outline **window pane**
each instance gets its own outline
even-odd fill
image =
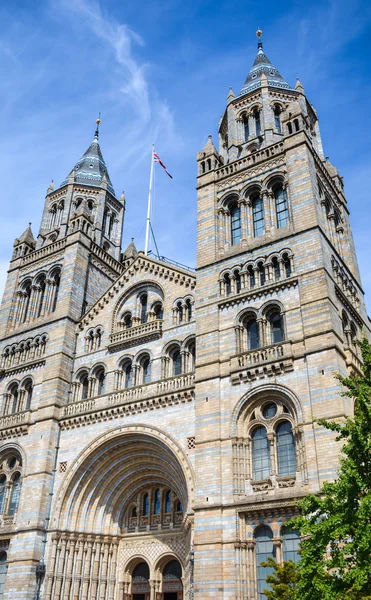
[[[256,197],[252,202],[253,221],[254,229],[254,236],[257,237],[264,234],[264,214],[263,199],[260,197]]]
[[[145,494],[143,498],[143,516],[147,516],[149,513],[149,501],[148,494]]]
[[[261,126],[260,113],[261,112],[257,111],[256,112],[254,115],[256,127],[256,136],[259,136],[261,132]]]
[[[2,514],[4,509],[5,498],[6,492],[6,478],[4,474],[0,479],[0,514]]]
[[[9,506],[8,513],[10,516],[14,515],[17,510],[19,501],[21,485],[20,487],[20,475],[16,474],[13,479],[11,490],[11,494]]]
[[[171,492],[169,491],[166,492],[165,501],[165,511],[166,513],[170,513],[171,511]]]
[[[277,227],[280,228],[286,226],[288,222],[288,212],[287,197],[285,192],[281,186],[275,192],[276,211],[277,219]]]
[[[278,475],[284,476],[295,475],[296,471],[296,449],[294,436],[292,432],[292,425],[288,422],[284,422],[279,425],[276,432],[277,440],[277,449],[278,471]]]
[[[231,221],[231,242],[233,246],[239,243],[241,238],[241,225],[240,210],[239,205],[235,204],[230,207]]]
[[[5,551],[2,551],[0,555],[0,600],[2,600],[4,592],[6,578],[7,570],[7,555]]]
[[[273,543],[272,539],[273,535],[271,529],[268,527],[263,527],[258,530],[255,537],[256,539],[256,554],[257,576],[258,598],[260,600],[267,599],[263,591],[270,588],[266,581],[267,575],[273,573],[273,569],[264,567],[260,564],[267,561],[268,557],[275,558]]]
[[[180,375],[182,372],[182,364],[181,355],[179,351],[175,351],[173,354],[173,371],[174,375]]]
[[[260,344],[259,341],[259,330],[258,323],[255,321],[250,321],[245,324],[246,332],[247,332],[248,344],[248,349],[251,350],[258,348]]]
[[[266,429],[261,426],[254,430],[252,437],[252,455],[253,477],[254,480],[262,480],[266,478],[270,475],[270,454],[269,443],[267,437]]]
[[[282,536],[283,540],[283,555],[284,561],[292,560],[295,564],[300,560],[300,556],[298,551],[300,542],[300,535],[299,531],[289,529],[284,527]]]
[[[148,359],[146,359],[143,364],[143,383],[150,383],[151,379],[151,367],[150,360]]]
[[[140,298],[141,308],[141,323],[146,323],[147,321],[147,303],[148,299],[147,294],[143,294]]]
[[[277,343],[282,342],[284,338],[283,334],[282,319],[280,314],[278,313],[273,313],[270,317],[269,322],[270,320],[271,332],[271,342],[273,343]]]
[[[247,142],[249,137],[249,124],[248,117],[245,117],[244,122],[244,132],[245,142]]]
[[[130,364],[126,366],[125,371],[125,387],[128,388],[132,386],[132,373],[133,373],[131,364]]]
[[[155,492],[154,505],[154,514],[160,514],[160,491],[158,488]]]

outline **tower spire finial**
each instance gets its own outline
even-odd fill
[[[97,119],[96,120],[96,128],[94,136],[94,137],[98,142],[99,132],[99,127],[102,122],[100,116],[101,118],[101,112],[99,112],[99,115]]]
[[[263,49],[262,40],[261,40],[263,33],[259,26],[258,27],[258,31],[257,29],[256,35],[258,39],[258,50],[262,50]]]

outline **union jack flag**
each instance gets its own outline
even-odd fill
[[[167,175],[171,178],[173,178],[171,174],[168,172],[166,167],[162,161],[157,153],[153,152],[153,158],[154,162],[156,162],[160,164],[165,171]]]

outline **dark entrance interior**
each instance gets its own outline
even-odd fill
[[[178,596],[177,592],[165,592],[164,595],[164,600],[178,600]]]
[[[133,594],[133,600],[146,600],[145,598],[145,594]]]

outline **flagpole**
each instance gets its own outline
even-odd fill
[[[154,144],[152,144],[151,159],[150,178],[149,187],[148,202],[147,215],[146,226],[145,249],[145,255],[148,255],[149,238],[150,228],[151,202],[152,196],[153,174],[154,160]]]

